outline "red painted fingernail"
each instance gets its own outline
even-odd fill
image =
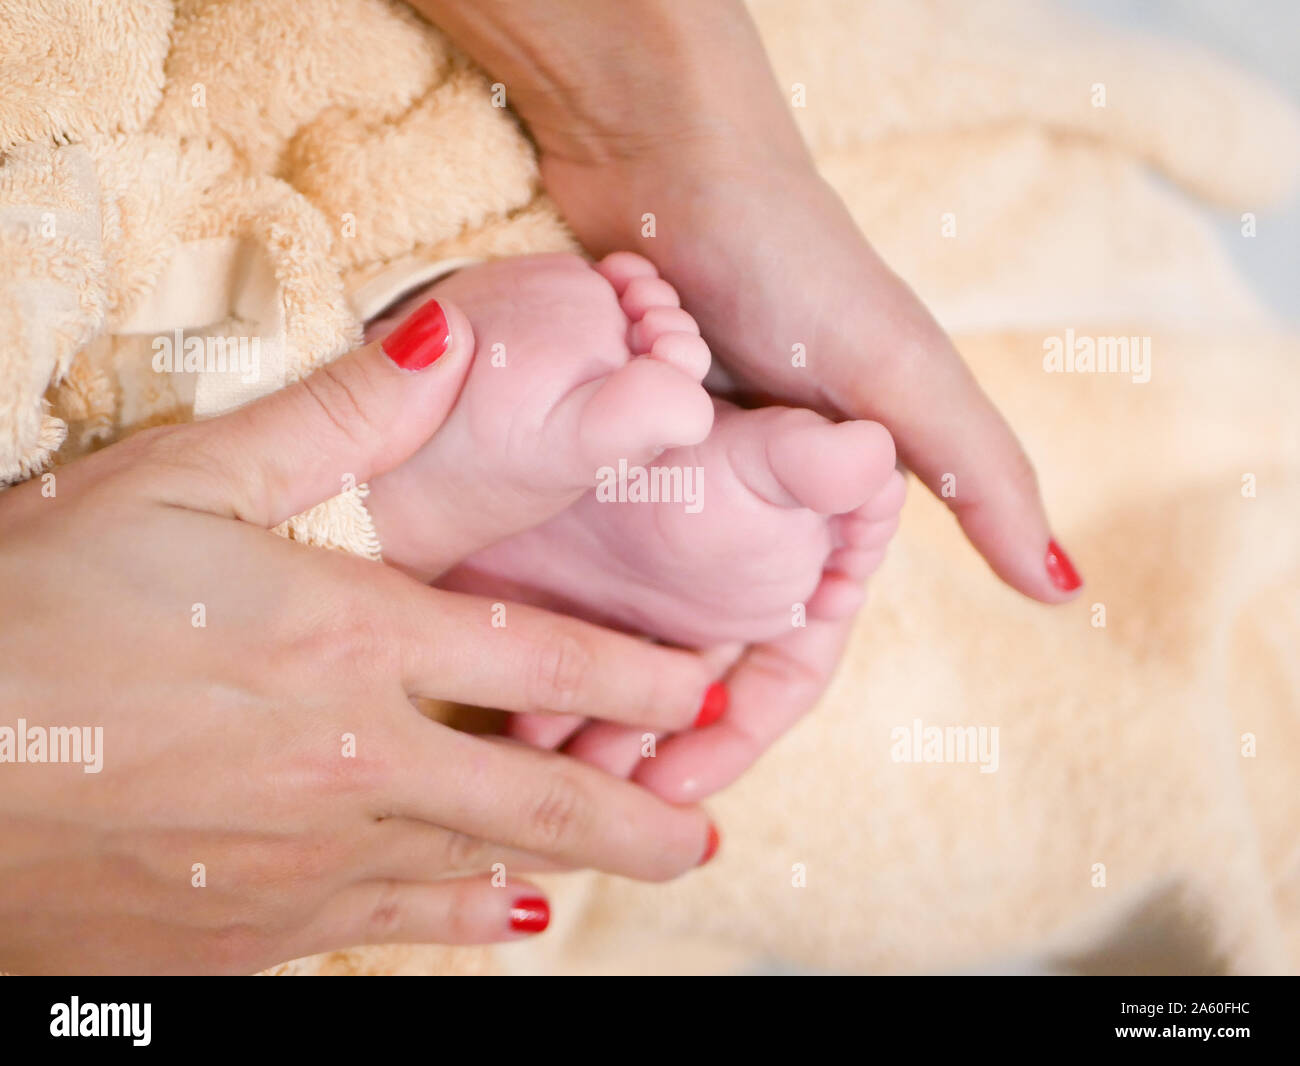
[[[710,822],[706,847],[702,856],[697,865],[701,866],[709,862],[714,856],[718,850],[720,843],[720,837],[717,829],[715,825]]]
[[[729,705],[729,692],[724,682],[716,682],[708,686],[699,712],[693,724],[693,728],[700,728],[714,723],[724,715]]]
[[[382,348],[392,361],[400,368],[411,371],[423,370],[438,360],[449,349],[451,337],[446,315],[437,300],[429,300],[412,313],[382,341]]]
[[[1074,591],[1082,585],[1082,581],[1068,556],[1054,539],[1049,542],[1045,562],[1049,578],[1055,586],[1063,591]]]
[[[541,897],[524,897],[516,900],[510,909],[510,925],[516,931],[530,933],[538,933],[546,929],[549,924],[550,912],[548,901]]]

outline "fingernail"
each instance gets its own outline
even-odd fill
[[[1068,556],[1054,539],[1049,542],[1045,559],[1046,569],[1050,580],[1055,586],[1063,591],[1074,591],[1082,585],[1082,581]]]
[[[510,925],[516,931],[530,933],[538,933],[546,929],[549,924],[550,912],[548,901],[541,897],[523,897],[516,900],[510,909]]]
[[[718,850],[720,843],[720,837],[716,826],[712,823],[709,824],[708,836],[705,850],[697,865],[702,866],[708,863],[714,856]]]
[[[725,713],[729,704],[729,692],[724,682],[715,682],[709,686],[705,693],[702,705],[693,724],[693,728],[701,728],[719,720]]]
[[[437,300],[429,300],[419,307],[382,341],[382,349],[398,367],[410,371],[423,370],[438,360],[449,349],[451,338],[446,316]]]

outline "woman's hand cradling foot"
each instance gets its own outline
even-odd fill
[[[384,566],[290,542],[266,531],[288,517],[402,462],[435,430],[455,401],[474,341],[456,308],[431,306],[387,342],[355,351],[297,384],[217,420],[146,432],[0,495],[0,632],[6,725],[28,738],[78,727],[97,737],[98,772],[33,756],[0,764],[0,971],[253,971],[285,959],[353,944],[402,941],[464,943],[512,939],[545,925],[542,893],[517,876],[530,870],[587,865],[648,881],[675,877],[699,863],[713,836],[705,813],[662,803],[645,790],[563,757],[453,731],[418,715],[410,700],[419,695],[511,710],[581,713],[674,731],[693,721],[711,676],[699,659],[525,607],[507,606],[505,627],[494,628],[492,602],[429,589]],[[505,888],[485,876],[496,862],[508,871]]]
[[[1002,580],[1034,599],[1057,604],[1073,598],[1082,582],[1050,531],[1031,464],[1011,431],[924,306],[875,254],[838,197],[816,173],[744,4],[737,0],[700,4],[647,0],[569,8],[494,0],[466,6],[445,0],[412,1],[492,74],[510,86],[512,104],[538,145],[544,186],[589,252],[599,256],[625,247],[643,253],[678,291],[719,360],[740,388],[766,400],[808,406],[834,417],[879,421],[893,434],[901,460],[935,493],[955,474],[958,494],[944,497],[971,541]],[[828,683],[848,628],[837,622],[754,649],[733,671],[729,723],[668,742],[647,770],[658,792],[675,798],[704,795],[744,769],[732,756],[743,751],[749,761],[808,708]],[[678,761],[676,749],[700,750],[713,744],[717,758]],[[796,343],[808,354],[802,367],[790,358]],[[653,236],[643,230],[647,211],[654,216]]]
[[[641,252],[676,289],[716,355],[741,387],[777,402],[813,407],[838,417],[879,421],[894,435],[902,461],[938,494],[946,474],[956,474],[957,496],[944,496],[973,544],[1008,585],[1049,604],[1069,600],[1081,584],[1062,551],[1053,543],[1029,459],[925,307],[876,255],[839,198],[817,174],[744,4],[737,0],[700,4],[655,0],[584,6],[580,17],[562,6],[486,0],[471,6],[440,0],[413,1],[511,91],[511,101],[537,142],[544,185],[587,250],[598,257],[622,248]],[[805,346],[806,366],[791,360],[793,345]],[[647,211],[654,217],[653,233],[644,230]]]

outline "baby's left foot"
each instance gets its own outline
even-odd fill
[[[597,482],[597,471],[609,462],[649,462],[667,447],[702,440],[708,432],[713,408],[700,382],[709,366],[708,350],[670,285],[641,256],[623,255],[616,261],[639,274],[620,291],[596,267],[571,254],[513,257],[468,267],[411,298],[422,309],[408,319],[409,304],[371,324],[366,336],[397,345],[429,315],[446,331],[440,300],[459,310],[459,328],[474,335],[475,356],[455,405],[437,432],[410,459],[371,481],[368,505],[388,563],[426,582],[477,550],[537,524],[562,511]]]
[[[587,492],[576,504],[542,525],[472,555],[441,582],[448,587],[508,596],[691,647],[773,640],[808,618],[846,618],[863,600],[862,582],[878,567],[897,525],[904,494],[904,477],[896,470],[893,440],[880,424],[859,421],[835,424],[808,410],[783,408],[744,410],[716,400],[714,430],[702,444],[668,450],[646,467],[606,471],[607,489]],[[659,500],[635,503],[642,489]]]

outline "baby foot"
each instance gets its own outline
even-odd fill
[[[368,327],[367,340],[385,335],[421,302],[442,297],[458,306],[470,320],[475,338],[475,356],[457,403],[438,433],[401,467],[372,481],[368,503],[388,562],[427,582],[473,551],[548,519],[595,485],[599,468],[620,462],[646,464],[667,447],[698,443],[708,434],[714,410],[700,383],[709,366],[709,353],[692,318],[680,308],[676,293],[640,256],[628,256],[639,276],[618,295],[610,281],[577,255],[553,254],[504,259],[468,268],[434,284]]]
[[[544,524],[475,554],[444,578],[445,587],[504,595],[691,647],[768,641],[790,632],[804,618],[845,619],[862,605],[862,582],[876,569],[898,524],[905,479],[896,469],[893,440],[880,424],[862,421],[834,423],[808,410],[783,408],[744,410],[717,400],[714,429],[704,443],[664,451],[641,482],[660,486],[658,502],[635,502],[631,469],[623,492],[594,490]],[[680,499],[664,500],[665,489],[681,485]]]

